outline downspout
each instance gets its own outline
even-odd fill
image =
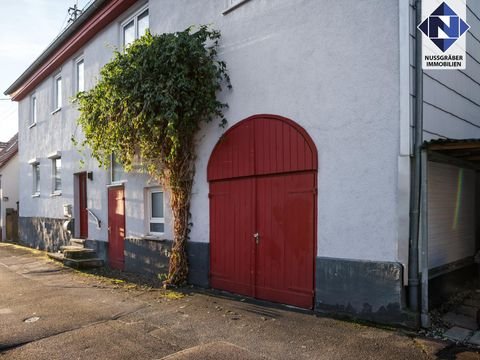
[[[423,139],[423,80],[422,57],[422,35],[418,29],[416,29],[415,64],[416,67],[415,76],[416,91],[414,120],[414,130],[412,168],[411,206],[410,213],[410,236],[408,280],[409,282],[409,306],[412,311],[418,314],[419,310],[419,246],[421,191],[422,163],[421,159]],[[422,20],[422,11],[421,0],[416,0],[415,4],[416,18],[416,24],[420,24]]]

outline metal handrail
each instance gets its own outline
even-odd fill
[[[89,214],[95,219],[97,224],[97,228],[100,229],[101,227],[101,221],[91,210],[87,208],[88,209],[86,209]]]

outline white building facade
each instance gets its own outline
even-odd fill
[[[415,11],[413,2],[398,0],[376,0],[367,4],[360,1],[222,0],[96,1],[65,31],[6,92],[19,102],[19,137],[20,189],[33,189],[20,192],[20,241],[32,246],[55,251],[72,237],[83,237],[107,259],[114,256],[125,270],[155,273],[166,271],[169,242],[172,236],[168,196],[144,175],[124,172],[114,166],[110,172],[99,168],[94,159],[80,155],[70,139],[82,140],[82,130],[76,125],[77,111],[69,99],[79,91],[93,87],[102,66],[111,59],[113,51],[141,35],[147,27],[153,34],[180,31],[192,25],[209,24],[222,32],[219,57],[226,62],[234,90],[218,94],[227,105],[228,132],[212,123],[203,127],[198,138],[196,173],[191,208],[193,226],[189,243],[190,282],[202,286],[209,286],[270,300],[378,321],[405,323],[410,321],[405,295],[408,284],[412,131],[415,98],[414,77]],[[473,31],[466,41],[471,53],[466,72],[425,73],[425,131],[431,136],[462,138],[480,137],[477,103],[473,98],[480,80],[475,69],[480,58],[480,49]],[[237,185],[238,178],[253,178],[255,191],[238,198],[251,198],[256,218],[242,217],[246,204],[233,209],[214,201],[224,194],[235,200]],[[249,154],[249,149],[264,143],[276,144],[262,152],[284,163],[295,147],[305,152],[285,168],[269,166],[274,160],[267,159],[262,171],[258,165],[261,154]],[[264,178],[285,179],[285,184],[264,185],[266,189],[277,186],[287,195],[275,205],[259,192]],[[288,194],[301,192],[299,188],[310,190],[309,200],[299,200],[299,210],[308,220],[290,211],[296,203]],[[263,233],[254,227],[265,221],[262,214],[273,214],[271,218],[287,230],[276,233],[275,226],[269,225]],[[268,267],[280,267],[285,274],[298,272],[289,283],[279,283]],[[304,250],[297,254],[289,244],[299,232],[308,237]],[[224,218],[232,233],[222,233],[222,219],[214,219],[217,206],[234,215]],[[217,172],[238,161],[246,163],[246,173]],[[64,205],[72,205],[72,236],[65,229]],[[122,232],[123,247],[112,249],[112,226]],[[469,191],[475,192],[476,172],[465,175]],[[236,140],[254,138],[244,146],[247,152],[236,153]],[[468,21],[475,22],[480,9],[470,3]],[[472,257],[477,246],[473,243],[457,257]],[[276,131],[282,127],[295,134],[288,140]],[[215,147],[222,135],[228,140],[225,150]],[[275,130],[260,138],[262,125]],[[227,268],[222,257],[228,257],[235,266]],[[121,209],[114,214],[108,212],[121,201]],[[299,180],[300,172],[312,175],[308,180]],[[281,237],[281,244],[262,245]],[[306,181],[294,189],[287,187],[296,182]],[[465,214],[466,228],[474,226]],[[252,258],[245,264],[244,250]],[[256,223],[250,228],[235,225]],[[311,298],[297,303],[299,297]],[[218,159],[211,156],[218,149]],[[242,242],[253,242],[245,248]],[[232,158],[222,158],[227,152]]]

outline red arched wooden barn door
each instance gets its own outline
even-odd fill
[[[210,184],[210,276],[212,287],[262,299],[309,308],[313,308],[314,267],[316,240],[316,199],[317,153],[315,146],[305,130],[291,120],[274,115],[256,115],[242,121],[229,129],[219,141],[212,153],[208,166],[208,180]]]

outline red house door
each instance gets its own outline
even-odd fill
[[[108,236],[109,244],[108,246],[109,262],[110,267],[121,270],[124,270],[124,249],[125,227],[125,209],[124,186],[119,187],[110,187],[108,190]]]
[[[316,184],[317,154],[313,143],[304,130],[290,120],[274,116],[262,115],[246,119],[230,129],[219,142],[213,152],[208,167],[208,178],[210,182],[210,270],[212,287],[263,299],[308,308],[313,308],[314,267],[316,236]]]
[[[87,175],[85,172],[78,174],[78,180],[79,190],[78,194],[79,214],[79,226],[80,230],[79,237],[85,239],[88,237],[88,223],[87,200]]]

